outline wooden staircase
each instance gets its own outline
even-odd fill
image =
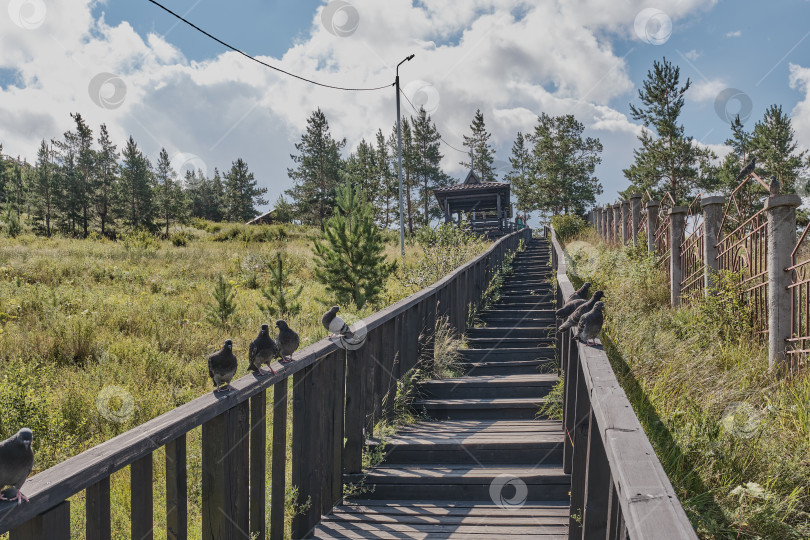
[[[568,538],[570,477],[562,469],[563,432],[561,423],[537,416],[538,409],[557,380],[553,342],[554,332],[553,289],[547,281],[551,273],[548,241],[531,239],[526,250],[515,257],[513,275],[506,278],[498,302],[479,316],[485,326],[469,329],[466,337],[470,348],[462,352],[466,376],[425,382],[420,385],[420,397],[413,405],[426,419],[402,428],[386,443],[384,462],[358,475],[346,475],[343,481],[366,486],[359,499],[346,499],[314,529],[314,538],[443,539],[468,538],[476,540],[501,539]]]

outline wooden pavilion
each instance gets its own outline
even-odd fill
[[[459,224],[465,215],[473,231],[492,237],[498,237],[513,231],[514,226],[511,220],[512,216],[512,208],[510,196],[510,184],[498,182],[482,182],[476,174],[471,169],[463,183],[434,190],[434,194],[445,217],[445,222],[450,222],[454,220],[453,215],[456,214],[456,219]]]

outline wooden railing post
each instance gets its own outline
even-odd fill
[[[153,456],[150,454],[133,462],[130,466],[131,528],[131,540],[152,540],[153,534]]]
[[[70,540],[70,504],[67,500],[60,503],[52,509],[45,512],[30,520],[23,525],[14,529],[10,533],[10,540]]]
[[[265,540],[266,488],[266,447],[267,443],[266,430],[266,389],[250,398],[250,501],[249,516],[250,530],[251,540]]]
[[[652,200],[647,203],[646,230],[648,252],[652,253],[655,252],[655,234],[657,226],[659,212],[660,202]]]
[[[167,540],[187,540],[187,470],[186,435],[183,434],[165,445],[166,461],[166,503],[167,525]]]
[[[608,219],[609,211],[609,207],[603,206],[601,208],[601,227],[600,236],[603,241],[607,241],[607,232],[609,229]]]
[[[589,416],[587,463],[585,474],[585,489],[583,515],[582,517],[583,539],[597,539],[601,540],[606,538],[607,524],[609,508],[608,503],[610,492],[612,488],[610,467],[604,447],[600,430],[592,410]]]
[[[613,226],[614,212],[612,206],[608,205],[605,209],[606,219],[606,227],[605,231],[603,235],[603,239],[606,243],[611,244],[613,243]]]
[[[704,261],[704,295],[708,296],[716,292],[717,282],[717,277],[719,270],[719,265],[717,244],[720,240],[722,232],[720,229],[722,221],[723,205],[726,199],[721,196],[701,197],[701,206],[703,213],[703,231],[704,237],[703,241],[704,249],[703,257]]]
[[[249,474],[248,460],[249,456],[248,434],[249,430],[249,402],[244,401],[202,425],[202,538],[231,539],[243,539],[249,528],[249,498],[248,494]]]
[[[787,340],[792,337],[792,322],[791,318],[792,302],[792,292],[789,287],[792,283],[791,273],[787,270],[792,264],[792,252],[796,242],[796,209],[801,203],[801,198],[795,194],[771,195],[765,202],[764,209],[767,214],[768,223],[767,227],[768,305],[769,363],[770,369],[781,368],[785,366],[787,358],[786,352]]]
[[[632,228],[631,229],[633,245],[637,245],[638,241],[641,211],[641,203],[642,195],[638,193],[634,193],[630,195],[631,215]]]
[[[630,204],[629,200],[624,200],[620,202],[621,208],[621,231],[622,245],[625,245],[631,240],[632,236],[631,232],[628,227],[628,223],[630,216]]]
[[[364,348],[356,350],[346,350],[346,406],[345,429],[346,441],[344,449],[344,460],[343,465],[344,473],[349,474],[360,473],[362,468],[362,454],[365,443],[364,425],[365,421],[365,376],[364,378],[366,356]]]
[[[286,476],[287,434],[287,400],[289,379],[284,379],[273,386],[273,410],[271,483],[271,513],[270,536],[271,540],[284,540],[285,514]]]
[[[110,479],[108,475],[95,484],[87,488],[85,492],[86,496],[85,502],[86,506],[86,540],[111,540],[111,534],[110,485]]]
[[[681,249],[683,237],[684,220],[689,208],[682,206],[676,206],[669,210],[670,218],[670,236],[671,240],[670,251],[670,278],[671,306],[676,307],[680,305],[681,295],[682,268],[681,265]]]
[[[573,413],[574,419],[571,435],[573,439],[573,454],[571,468],[571,488],[569,530],[569,540],[582,538],[582,517],[584,510],[585,480],[587,465],[589,426],[588,422],[591,414],[591,408],[590,397],[579,360],[578,346],[574,343],[574,353],[576,357],[576,365],[571,368],[577,372],[577,381],[574,391],[576,395]],[[575,519],[573,515],[578,515],[580,519]]]

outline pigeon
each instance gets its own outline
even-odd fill
[[[774,196],[779,195],[781,190],[781,184],[776,176],[772,176],[770,181],[769,188],[769,195]]]
[[[271,366],[272,361],[278,354],[278,347],[276,343],[269,335],[269,328],[267,324],[262,324],[260,331],[257,338],[251,342],[249,349],[249,359],[248,370],[255,372],[257,376],[263,376],[267,374],[261,368],[262,364],[266,364],[273,375],[277,374]]]
[[[555,311],[555,315],[557,318],[564,319],[566,318],[578,308],[578,307],[586,302],[585,300],[580,298],[575,298],[577,299],[570,300],[561,308]]]
[[[591,311],[594,305],[603,298],[605,292],[598,290],[593,295],[591,299],[579,305],[569,316],[565,322],[559,328],[558,332],[563,332],[568,329],[576,327],[581,317],[585,314]]]
[[[352,333],[349,328],[349,327],[341,317],[336,314],[339,310],[339,306],[333,306],[330,310],[325,313],[322,318],[322,324],[330,333],[330,337],[336,337],[341,336],[345,338],[352,338]]]
[[[573,293],[566,301],[566,303],[576,299],[581,299],[583,300],[587,299],[589,289],[591,286],[591,282],[585,282],[582,286]]]
[[[576,337],[580,342],[588,344],[598,336],[602,328],[604,321],[604,317],[602,311],[604,307],[604,303],[598,300],[592,310],[582,316],[579,321],[576,332]]]
[[[747,177],[750,173],[754,172],[756,165],[756,159],[754,156],[749,163],[741,170],[736,179],[738,181],[739,181]]]
[[[279,330],[277,341],[278,348],[282,358],[280,362],[285,363],[292,361],[291,354],[300,346],[300,340],[298,334],[289,328],[288,324],[283,320],[278,320],[275,325]]]
[[[214,384],[215,388],[214,392],[219,392],[222,385],[226,385],[223,391],[231,390],[230,382],[235,374],[238,366],[237,359],[232,350],[233,345],[232,340],[228,339],[221,350],[209,356],[208,360],[209,374]]]
[[[18,506],[23,501],[28,502],[28,498],[20,491],[32,469],[34,457],[31,445],[33,438],[32,430],[28,428],[22,428],[16,434],[0,443],[0,488],[7,486],[13,487],[17,494],[11,498],[7,498],[0,492],[0,500],[8,500],[17,501]],[[8,493],[13,491],[8,489]]]

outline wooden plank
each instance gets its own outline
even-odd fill
[[[589,419],[591,410],[589,393],[586,387],[584,378],[581,373],[577,374],[575,406],[573,411],[574,425],[570,433],[573,439],[573,450],[571,476],[571,514],[582,516],[584,506],[585,474],[587,466],[588,438]],[[572,517],[569,521],[569,539],[573,540],[582,536],[582,525],[581,520],[576,520]]]
[[[345,381],[345,433],[346,441],[343,453],[343,468],[345,473],[359,473],[362,468],[362,454],[365,443],[364,421],[365,417],[365,378],[367,352],[364,347],[358,350],[346,350]]]
[[[308,509],[293,518],[292,529],[293,538],[305,538],[317,523],[321,514],[321,486],[323,466],[321,461],[323,441],[319,439],[319,422],[323,419],[322,407],[323,388],[318,387],[319,373],[322,368],[318,363],[297,373],[293,379],[292,484],[298,488],[299,496],[298,503],[309,501]]]
[[[249,402],[242,402],[219,416],[203,424],[202,433],[202,529],[204,538],[234,539],[246,537],[249,526],[249,467],[245,466],[249,461]]]
[[[335,365],[337,361],[336,353],[328,356],[323,361],[316,365],[318,386],[321,390],[318,421],[313,434],[313,440],[319,441],[319,448],[320,452],[319,461],[321,465],[320,494],[320,505],[316,523],[320,520],[320,515],[327,514],[331,511],[333,504],[332,498],[333,484],[332,468],[334,460],[334,436],[335,428],[334,424],[337,381],[335,379]],[[343,410],[342,402],[340,406],[341,418]]]
[[[35,517],[19,527],[10,531],[10,540],[70,540],[70,501],[64,501],[53,508]]]
[[[266,422],[266,390],[250,398],[250,498],[249,521],[251,540],[264,540],[266,531],[265,519],[266,497],[266,447],[267,443]]]
[[[131,525],[131,540],[151,540],[153,535],[153,457],[151,454],[133,462],[130,467]]]
[[[286,440],[287,424],[287,395],[288,379],[274,385],[273,396],[274,401],[273,408],[273,428],[271,482],[271,517],[270,536],[271,540],[283,540],[284,535],[285,513],[286,467],[286,452],[287,444]]]
[[[595,417],[591,411],[589,418],[587,461],[587,467],[585,473],[585,484],[583,518],[583,533],[582,538],[586,540],[596,539],[601,540],[606,538],[609,507],[608,498],[612,487],[610,475],[610,466],[602,442],[602,438]]]
[[[166,444],[166,502],[167,524],[167,540],[187,540],[187,468],[186,445],[186,435],[184,434]]]
[[[86,540],[111,540],[111,534],[110,489],[110,477],[106,477],[87,488],[85,501],[86,509]]]
[[[334,359],[333,384],[335,388],[335,392],[332,409],[332,416],[331,421],[333,428],[331,473],[332,477],[332,491],[328,510],[343,499],[343,466],[344,458],[343,449],[345,433],[345,428],[346,384],[346,354],[337,354]]]

